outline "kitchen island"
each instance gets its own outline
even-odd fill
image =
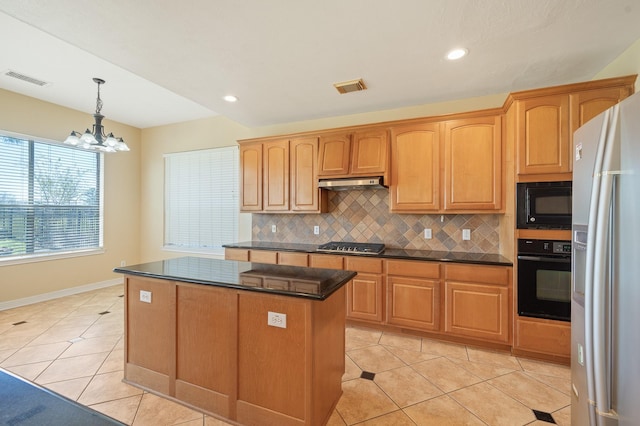
[[[326,423],[342,393],[341,380],[344,370],[345,284],[355,276],[356,272],[325,269],[272,265],[192,257],[185,257],[118,268],[114,271],[125,275],[125,382],[178,401],[217,417],[248,425],[321,425]]]

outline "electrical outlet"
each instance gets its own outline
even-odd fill
[[[429,228],[425,228],[424,230],[424,234],[423,234],[425,239],[432,239],[432,230]]]
[[[275,224],[274,223],[271,227],[271,231],[272,233],[276,233],[277,229]]]
[[[140,290],[140,301],[146,303],[151,303],[152,301],[152,292],[148,291]]]
[[[314,235],[319,235],[319,226],[315,226],[314,225],[313,230]]]
[[[471,238],[471,230],[469,229],[463,229],[462,232],[462,240],[470,240]]]
[[[122,267],[126,266],[126,262],[125,260],[121,260],[120,265]]]
[[[267,321],[268,326],[270,326],[282,328],[287,328],[286,321],[286,314],[268,311],[268,323]]]

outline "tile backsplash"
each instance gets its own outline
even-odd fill
[[[390,214],[388,205],[389,191],[384,189],[374,190],[369,189],[329,192],[329,213],[321,214],[252,214],[252,237],[254,241],[319,244],[331,241],[380,242],[391,248],[449,251],[460,251],[476,253],[499,253],[499,214],[450,214],[446,215],[398,214]],[[462,229],[471,229],[471,241],[462,241]],[[423,232],[426,227],[432,229],[432,239],[424,239]],[[319,235],[313,235],[313,226],[319,226],[320,231]],[[272,233],[272,225],[276,225],[276,232]]]

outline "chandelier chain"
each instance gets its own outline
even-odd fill
[[[101,114],[101,110],[103,106],[103,103],[100,97],[100,87],[101,83],[99,81],[98,83],[98,87],[96,103],[96,114]]]

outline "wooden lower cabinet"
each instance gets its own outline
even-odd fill
[[[213,415],[229,419],[236,424],[256,425],[311,426],[326,424],[342,393],[341,380],[345,370],[345,286],[323,301],[269,294],[125,275],[125,382],[139,386],[146,390],[179,400]],[[269,311],[286,315],[286,328],[266,325]],[[150,303],[140,301],[140,290],[152,293]],[[310,285],[294,279],[289,285]]]
[[[345,259],[345,269],[358,272],[358,274],[351,282],[347,284],[347,317],[351,319],[359,319],[378,323],[382,323],[384,319],[384,297],[383,260],[379,258],[369,258],[363,257],[347,256]]]
[[[515,321],[514,342],[514,353],[517,355],[529,355],[541,358],[558,359],[567,362],[570,360],[571,350],[571,326],[570,322],[558,321],[543,319],[523,317],[518,316]]]
[[[445,311],[444,320],[445,332],[452,335],[463,336],[501,343],[511,343],[510,325],[511,311],[511,281],[510,268],[475,265],[452,265],[444,266],[444,286],[445,298],[444,307]]]
[[[351,282],[347,284],[347,317],[357,319],[379,322],[383,322],[383,283],[381,275],[373,274],[359,273]]]
[[[387,292],[388,308],[387,323],[394,325],[415,328],[420,330],[439,331],[440,327],[440,323],[439,319],[440,315],[440,281],[401,277],[389,276],[387,279]]]
[[[429,331],[440,331],[440,306],[441,302],[440,287],[440,264],[436,262],[422,262],[395,260],[387,260],[387,324]]]

